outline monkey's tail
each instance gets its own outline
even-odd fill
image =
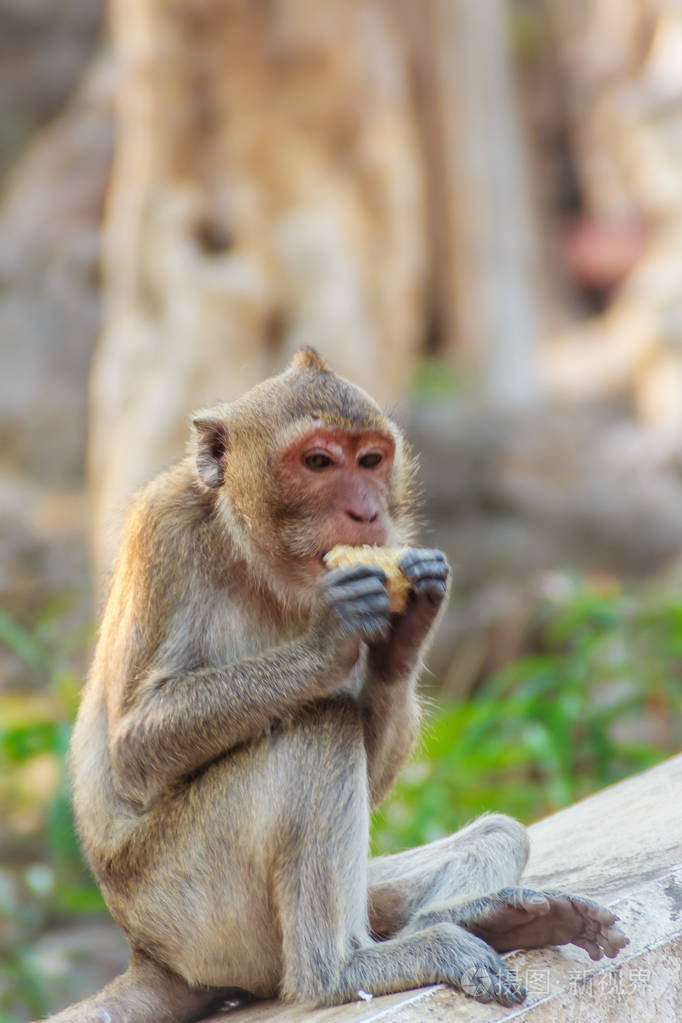
[[[47,1023],[150,1023],[190,1023],[201,1018],[220,1006],[230,992],[212,988],[190,988],[183,979],[142,954],[135,952],[126,971],[93,996],[75,1004],[48,1018]]]

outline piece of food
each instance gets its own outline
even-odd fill
[[[406,551],[405,547],[390,548],[367,545],[357,546],[337,545],[324,556],[324,562],[327,568],[332,569],[360,564],[365,564],[379,567],[385,572],[387,579],[386,585],[391,601],[391,611],[395,613],[402,612],[406,607],[410,584],[408,580],[398,567],[399,561]]]

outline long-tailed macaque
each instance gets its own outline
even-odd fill
[[[387,794],[416,739],[419,721],[416,681],[423,655],[446,598],[449,568],[442,552],[411,547],[414,529],[413,462],[398,428],[365,393],[332,372],[312,349],[303,349],[285,373],[266,381],[233,403],[196,415],[191,455],[143,489],[129,516],[94,661],[73,736],[70,758],[77,823],[85,851],[112,913],[128,937],[133,952],[129,970],[100,993],[55,1017],[62,1023],[172,1023],[199,1018],[233,989],[320,1006],[442,981],[483,1000],[519,1004],[526,994],[499,951],[573,942],[595,959],[615,955],[626,942],[612,913],[583,898],[516,888],[528,854],[524,827],[503,815],[485,816],[451,837],[393,856],[368,860],[368,814]],[[327,572],[321,559],[336,544],[405,545],[400,567],[412,586],[406,610],[392,615],[382,569],[362,564]]]

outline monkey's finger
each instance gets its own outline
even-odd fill
[[[419,561],[426,560],[442,561],[447,565],[447,560],[443,552],[438,549],[434,549],[416,547],[408,549],[402,556],[400,562],[401,568],[404,565],[408,566]]]
[[[450,567],[447,561],[442,557],[434,557],[431,552],[427,552],[418,558],[405,557],[401,559],[399,565],[401,571],[411,574],[415,572],[419,573],[430,569],[439,575],[447,575],[449,571]]]
[[[445,581],[430,578],[420,580],[412,584],[413,591],[418,595],[427,595],[437,599],[444,597],[447,591],[447,585]]]
[[[390,607],[390,598],[385,592],[356,596],[349,599],[339,599],[329,603],[328,607],[331,614],[338,618],[357,619],[368,613],[389,615]]]
[[[398,569],[410,580],[427,573],[433,574],[440,578],[448,578],[450,568],[442,552],[429,550],[411,549],[401,558]]]
[[[390,598],[385,591],[382,593],[372,594],[346,601],[340,601],[333,606],[337,615],[351,619],[360,619],[367,614],[382,614],[387,615],[390,610]]]
[[[353,581],[372,578],[381,580],[385,582],[386,578],[386,574],[384,570],[378,566],[359,563],[348,567],[342,567],[331,570],[324,576],[320,584],[321,588],[323,589],[344,583],[349,583]]]
[[[335,604],[330,610],[334,617],[341,623],[345,623],[351,628],[358,628],[369,617],[375,617],[388,623],[390,619],[390,600],[387,601],[382,594],[375,597],[369,597],[352,602]]]
[[[407,579],[414,588],[424,582],[431,582],[440,584],[445,586],[448,578],[448,573],[440,573],[437,570],[427,566],[424,572],[416,572]]]
[[[333,599],[327,602],[336,606],[346,606],[350,607],[368,600],[378,600],[382,605],[387,603],[390,606],[390,598],[385,587],[378,582],[373,585],[361,585],[355,584],[351,587],[334,590],[331,595]]]
[[[359,599],[369,596],[387,593],[384,581],[375,577],[339,582],[323,590],[324,599],[329,603]]]
[[[609,927],[615,924],[618,919],[617,915],[607,908],[602,906],[590,899],[580,896],[571,896],[567,896],[571,904],[583,918],[596,921],[600,924]]]
[[[572,945],[573,944],[584,949],[593,961],[597,961],[601,960],[604,954],[602,950],[596,942],[583,936],[579,936],[573,939]]]

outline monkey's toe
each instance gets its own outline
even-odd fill
[[[605,955],[609,958],[615,958],[621,950],[629,944],[629,939],[618,927],[612,926],[602,934],[602,945]]]
[[[615,958],[621,950],[629,944],[629,940],[626,936],[616,925],[619,919],[612,911],[587,898],[576,896],[568,896],[569,900],[583,922],[582,932],[575,937],[572,943],[585,949],[593,960],[600,960],[604,955],[610,958]]]
[[[461,929],[458,934],[453,950],[455,954],[443,979],[467,995],[480,1001],[487,1002],[496,1001],[506,1006],[518,1005],[526,998],[526,991],[517,976],[492,947],[474,935]]]
[[[502,964],[500,966],[488,964],[480,964],[465,971],[459,985],[464,993],[478,1001],[487,1002],[495,1001],[506,1006],[511,1006],[521,1004],[527,996],[527,992],[514,972]]]

